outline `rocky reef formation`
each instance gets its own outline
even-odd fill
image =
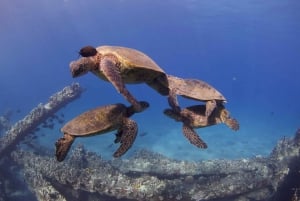
[[[39,200],[94,200],[115,200],[119,199],[126,200],[172,201],[177,200],[212,201],[225,201],[280,200],[283,192],[286,201],[297,201],[297,188],[300,188],[300,183],[290,184],[287,179],[292,175],[294,181],[300,181],[300,130],[298,130],[293,138],[285,138],[280,140],[269,156],[237,160],[215,160],[196,162],[179,161],[167,158],[161,155],[144,150],[137,152],[135,156],[127,160],[117,159],[110,161],[103,160],[99,155],[86,151],[82,145],[73,150],[70,157],[64,163],[58,163],[53,156],[41,156],[28,151],[17,150],[12,153],[12,159],[24,168],[24,177]]]
[[[51,96],[46,104],[41,103],[36,107],[26,116],[21,120],[19,121],[6,132],[4,136],[0,138],[0,157],[6,155],[13,150],[13,147],[17,144],[28,134],[32,131],[40,124],[46,119],[68,103],[79,97],[82,91],[82,90],[78,83],[74,83],[69,86],[67,86],[62,90],[58,92]]]

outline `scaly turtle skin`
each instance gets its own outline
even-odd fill
[[[58,161],[63,161],[67,154],[72,144],[76,137],[86,137],[106,133],[114,130],[118,130],[116,135],[117,139],[114,141],[122,143],[117,150],[113,155],[115,157],[119,157],[126,153],[132,145],[136,137],[138,129],[137,123],[133,120],[128,117],[132,116],[135,112],[133,106],[127,107],[122,104],[113,104],[96,108],[83,113],[73,119],[64,125],[61,129],[61,132],[65,135],[55,143],[56,147],[56,157]],[[143,102],[139,102],[143,110],[149,107],[149,103],[141,101]]]
[[[224,105],[218,105],[209,117],[205,116],[206,106],[204,105],[195,105],[182,109],[179,114],[172,109],[165,109],[164,114],[171,118],[175,119],[177,121],[183,122],[183,133],[186,138],[190,141],[190,143],[200,148],[207,148],[206,144],[197,134],[193,128],[200,128],[214,125],[222,123],[226,124],[230,128],[236,132],[239,128],[239,122],[235,119],[230,117],[229,111],[225,109]]]
[[[73,77],[77,77],[85,74],[90,71],[91,72],[103,80],[111,82],[118,92],[122,94],[128,102],[132,104],[136,112],[140,112],[142,108],[138,101],[130,93],[125,86],[125,83],[133,84],[140,83],[146,83],[163,95],[168,95],[169,91],[165,72],[149,57],[143,53],[137,50],[125,47],[111,46],[102,46],[95,48],[88,46],[82,48],[79,53],[84,57],[70,63],[70,69]],[[160,82],[155,81],[159,78]],[[95,49],[97,53],[95,55]],[[165,83],[162,86],[161,83]]]
[[[218,91],[213,87],[207,83],[201,80],[193,79],[184,79],[170,75],[167,75],[169,91],[169,103],[173,109],[174,107],[176,112],[180,112],[180,108],[177,99],[176,95],[180,95],[186,98],[202,101],[206,102],[206,107],[205,116],[210,116],[210,115],[216,107],[218,104],[222,104],[226,102],[226,100],[224,96]]]

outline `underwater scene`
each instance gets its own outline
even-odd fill
[[[213,1],[207,0],[151,0],[51,0],[1,0],[0,8],[0,201],[178,201],[300,201],[300,44],[300,0],[273,1],[247,0],[242,1],[226,0]]]

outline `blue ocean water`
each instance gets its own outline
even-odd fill
[[[25,116],[30,110],[41,102],[45,103],[52,94],[73,82],[78,82],[87,90],[81,97],[57,113],[64,114],[66,121],[89,109],[102,105],[120,102],[128,104],[110,83],[105,82],[90,74],[73,80],[69,70],[69,62],[78,59],[78,50],[85,45],[99,46],[104,45],[115,45],[135,48],[147,54],[169,74],[185,78],[194,78],[206,81],[222,92],[229,102],[225,106],[240,123],[240,131],[234,132],[222,124],[196,130],[207,143],[208,149],[200,150],[190,144],[181,133],[181,124],[164,116],[162,110],[168,107],[167,100],[145,84],[127,86],[137,99],[149,101],[151,106],[148,110],[133,117],[138,123],[140,134],[132,148],[124,157],[132,155],[136,150],[146,148],[176,159],[199,160],[218,158],[240,158],[258,155],[268,155],[278,140],[284,136],[292,136],[299,126],[300,115],[299,94],[300,84],[299,78],[300,28],[300,2],[296,0],[282,1],[278,0],[268,1],[248,0],[244,1],[174,0],[158,1],[120,0],[110,1],[84,0],[23,1],[17,0],[2,0],[0,4],[0,115],[8,110],[14,111],[10,121],[15,122]],[[113,135],[102,135],[92,138],[78,139],[75,143],[82,143],[90,150],[95,151],[109,159],[116,148]],[[56,124],[54,129],[40,129],[41,136],[35,142],[54,150],[54,143],[61,135],[60,130],[61,124]],[[180,105],[187,106],[198,103],[180,97]]]

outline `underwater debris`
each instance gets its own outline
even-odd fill
[[[0,138],[0,156],[2,156],[8,152],[11,152],[13,147],[29,133],[35,130],[39,124],[40,124],[62,107],[75,99],[79,97],[83,90],[81,88],[78,83],[73,83],[62,90],[56,93],[50,97],[48,102],[44,105],[41,103],[36,107],[26,116],[21,120],[16,123],[10,130],[8,130],[4,136]]]
[[[300,171],[299,165],[294,167],[295,164],[300,164],[300,130],[298,130],[294,138],[286,138],[278,142],[269,157],[256,157],[247,159],[233,160],[211,160],[196,162],[181,161],[170,159],[159,154],[144,150],[137,152],[135,156],[129,159],[115,159],[111,161],[105,161],[95,153],[87,152],[82,145],[73,150],[69,159],[62,163],[56,162],[54,157],[37,155],[32,152],[28,152],[20,150],[14,151],[11,155],[14,161],[23,166],[26,173],[26,180],[28,183],[37,194],[41,194],[42,189],[35,186],[36,182],[44,180],[46,184],[40,186],[45,186],[52,191],[43,191],[43,196],[50,197],[50,193],[55,192],[55,196],[62,198],[57,200],[64,200],[66,197],[65,192],[76,189],[77,195],[72,195],[76,198],[80,197],[81,192],[92,194],[97,193],[99,199],[104,198],[128,200],[147,200],[151,201],[164,200],[169,201],[173,200],[196,201],[222,201],[229,200],[233,201],[248,200],[255,200],[260,201],[272,200],[284,183],[291,170],[298,172]]]

